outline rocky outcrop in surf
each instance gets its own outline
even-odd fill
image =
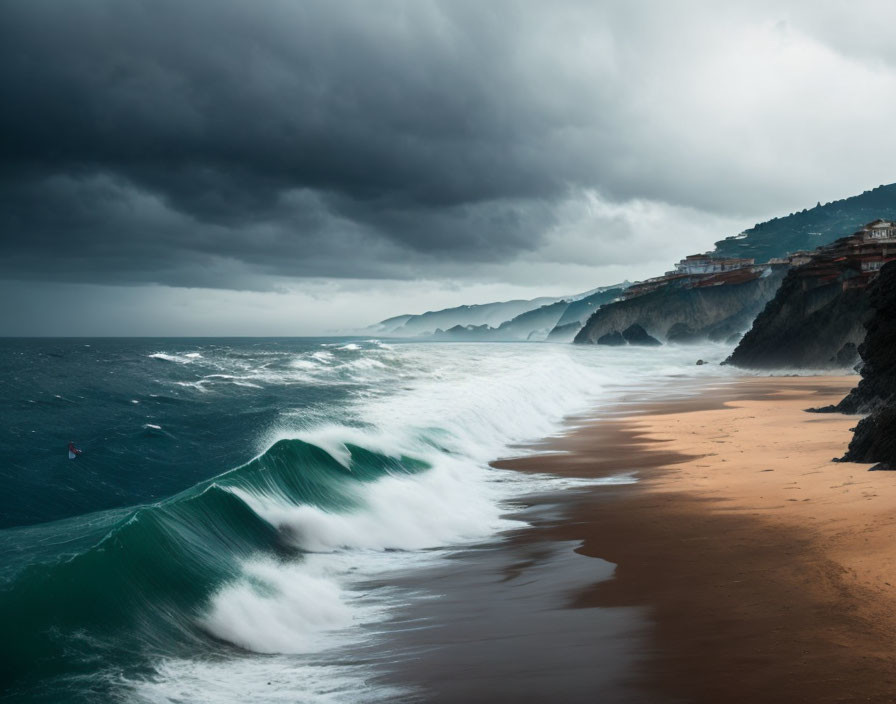
[[[629,345],[652,346],[659,346],[662,344],[660,341],[648,334],[644,328],[638,324],[633,324],[621,333],[623,338]]]
[[[708,339],[721,341],[748,328],[753,319],[773,296],[786,272],[787,266],[747,267],[729,272],[702,274],[672,274],[634,286],[627,291],[625,299],[604,305],[591,316],[573,341],[582,344],[598,344],[601,339],[625,331],[635,325],[639,326],[651,337],[660,342],[684,342]]]
[[[597,345],[616,346],[632,345],[639,346],[661,346],[661,342],[647,333],[643,327],[637,324],[633,324],[627,328],[622,332],[614,331],[601,336],[597,341]]]
[[[749,332],[745,335],[726,362],[744,368],[801,368],[852,367],[858,360],[858,346],[865,337],[865,323],[871,312],[869,285],[885,262],[896,257],[896,226],[879,220],[868,224],[861,230],[830,245],[816,249],[813,253],[798,253],[792,257],[799,265],[789,272],[777,293],[757,318]]]
[[[620,331],[614,331],[603,335],[597,340],[597,344],[609,346],[623,346],[628,343]]]
[[[873,413],[859,422],[855,429],[853,438],[842,461],[865,463],[877,463],[875,468],[879,469],[896,470],[896,406],[886,406]]]

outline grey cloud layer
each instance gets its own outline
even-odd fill
[[[81,1],[63,4],[4,3],[0,54],[5,107],[2,117],[4,239],[20,274],[59,268],[58,276],[147,278],[182,284],[179,272],[215,257],[247,262],[262,271],[341,276],[394,275],[402,257],[425,262],[427,255],[492,260],[534,245],[544,208],[522,202],[558,194],[565,174],[548,167],[551,124],[533,102],[521,100],[523,72],[510,71],[490,35],[499,36],[504,10],[476,14],[458,5],[451,17],[438,6],[420,3],[384,4]]]
[[[755,145],[737,96],[726,96],[726,81],[738,66],[704,74],[706,55],[723,48],[727,29],[777,19],[770,8],[732,10],[721,18],[703,19],[711,5],[555,3],[517,2],[325,2],[205,0],[71,0],[61,3],[8,0],[0,6],[0,189],[1,275],[54,280],[263,288],[270,277],[309,276],[404,278],[540,256],[555,233],[567,229],[568,204],[594,191],[615,203],[642,198],[720,214],[765,212],[804,194],[819,182],[781,187],[806,165],[776,175],[775,142]],[[786,126],[795,107],[785,101],[779,108]]]

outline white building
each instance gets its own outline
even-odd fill
[[[675,265],[677,273],[690,274],[709,274],[730,271],[754,265],[755,259],[737,258],[713,258],[707,255],[689,255]]]
[[[879,219],[865,225],[861,232],[864,239],[877,241],[884,240],[896,240],[896,223],[889,221]]]

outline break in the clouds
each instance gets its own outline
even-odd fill
[[[896,90],[895,9],[891,3],[870,2],[821,7],[816,3],[606,2],[388,2],[173,0],[5,0],[0,6],[0,278],[28,283],[190,287],[266,291],[301,287],[304,280],[415,280],[577,288],[660,272],[671,260],[762,219],[894,181]]]

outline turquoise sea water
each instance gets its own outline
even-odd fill
[[[704,373],[692,360],[724,353],[715,349],[612,350],[547,344],[435,344],[340,339],[0,340],[0,629],[0,691],[11,700],[39,702],[150,701],[371,701],[395,694],[370,684],[372,672],[339,656],[342,648],[376,632],[368,627],[389,617],[390,609],[415,597],[393,589],[360,590],[357,585],[395,570],[431,566],[460,545],[497,536],[522,524],[505,516],[515,498],[548,487],[563,489],[563,480],[490,470],[488,460],[514,452],[511,446],[555,432],[565,416],[611,400],[623,390],[679,375]],[[69,461],[65,448],[72,439],[84,453]]]

